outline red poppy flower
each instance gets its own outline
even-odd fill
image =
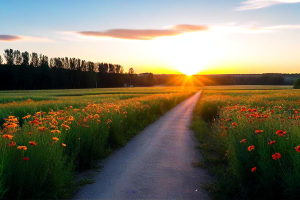
[[[30,159],[27,157],[23,157],[24,162],[25,161],[28,161]]]
[[[276,153],[272,155],[272,158],[275,160],[279,160],[277,159],[281,158],[281,154],[280,153]]]
[[[248,151],[250,151],[254,150],[255,146],[253,145],[252,145],[248,147]]]
[[[300,152],[300,146],[296,146],[298,147],[295,147],[295,150],[298,152]]]
[[[251,172],[252,172],[256,171],[257,167],[253,167],[251,170]]]
[[[279,130],[275,133],[281,137],[284,137],[282,136],[286,135],[286,131]]]
[[[276,140],[272,141],[271,141],[267,144],[270,145],[277,143],[276,142]]]

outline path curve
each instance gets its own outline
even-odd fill
[[[97,173],[95,177],[95,183],[84,187],[76,194],[75,199],[209,199],[207,192],[201,188],[201,185],[208,182],[209,176],[207,171],[197,167],[193,167],[192,163],[199,162],[201,156],[199,150],[195,149],[197,142],[191,130],[189,129],[193,111],[197,101],[199,99],[201,92],[198,93],[184,101],[161,117],[156,121],[150,125],[138,135],[126,144],[124,148],[120,149],[101,163],[104,167],[101,172]]]

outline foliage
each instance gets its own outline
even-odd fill
[[[293,87],[295,89],[300,89],[300,79],[296,79],[294,82]]]

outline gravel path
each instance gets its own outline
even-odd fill
[[[189,130],[193,110],[201,93],[201,91],[183,102],[168,112],[150,125],[129,142],[128,142],[124,148],[118,150],[112,155],[102,162],[104,167],[101,172],[96,174],[94,184],[87,185],[80,190],[75,197],[75,199],[209,199],[207,192],[201,188],[202,183],[207,183],[210,178],[207,172],[201,168],[195,167],[192,164],[199,161],[201,157],[199,150],[195,149],[197,142],[193,135],[193,131]]]

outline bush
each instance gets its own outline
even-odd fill
[[[300,78],[299,78],[294,81],[293,89],[300,89]]]

